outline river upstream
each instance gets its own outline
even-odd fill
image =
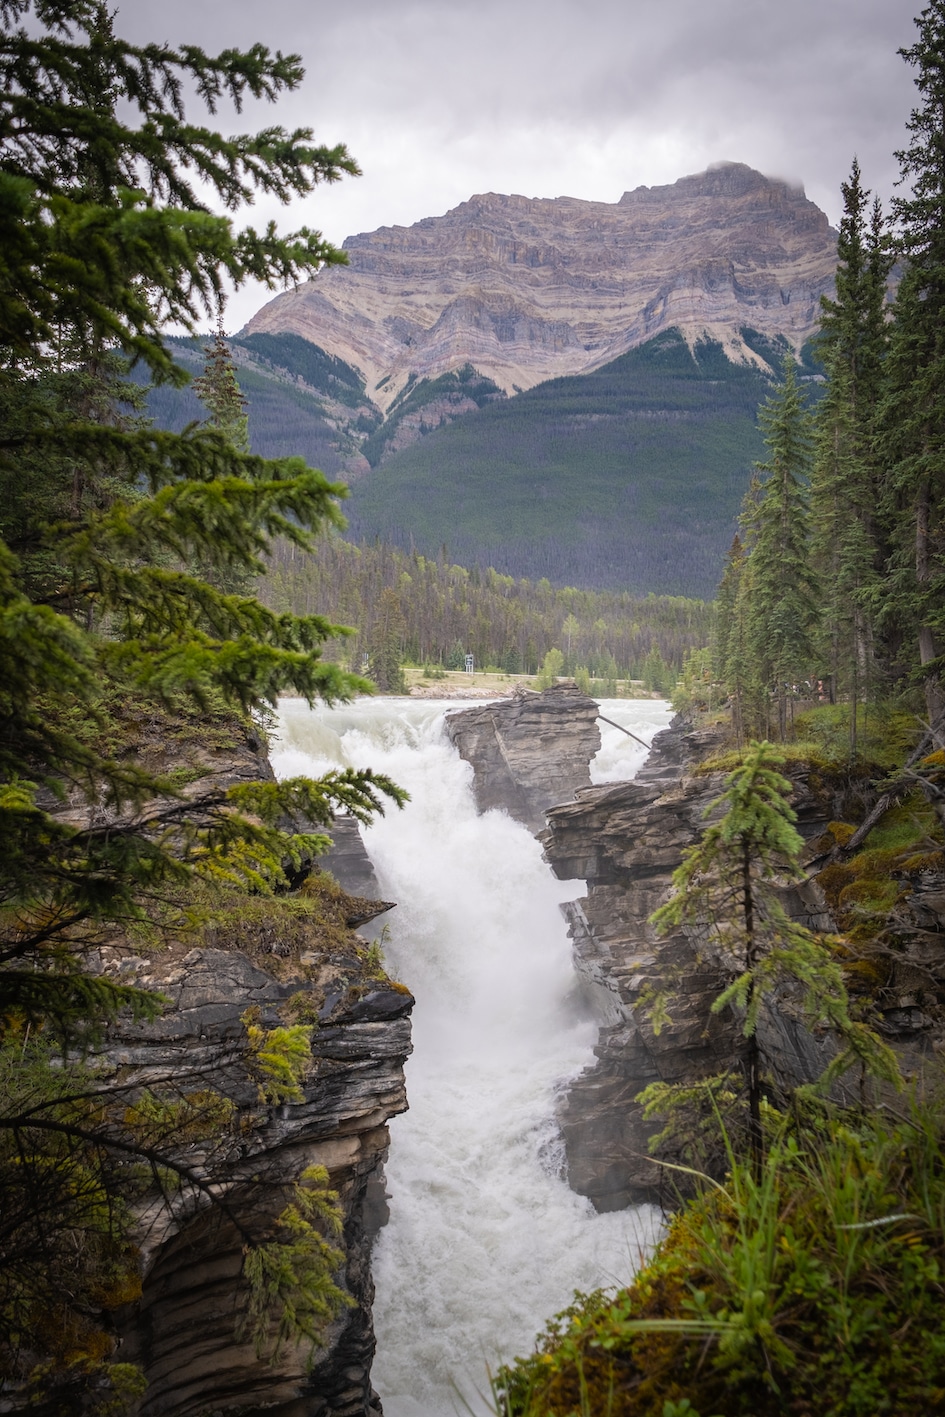
[[[563,1151],[554,1121],[556,1094],[591,1061],[598,1023],[575,977],[559,902],[583,895],[583,882],[556,882],[530,832],[501,812],[475,813],[471,770],[448,741],[443,728],[445,713],[469,706],[450,702],[376,698],[333,709],[309,709],[300,701],[284,701],[271,757],[277,776],[315,775],[333,766],[372,767],[391,776],[412,795],[403,813],[393,809],[363,834],[385,899],[394,900],[384,958],[392,975],[408,984],[417,1001],[413,1016],[414,1053],[406,1068],[410,1112],[394,1120],[387,1175],[392,1218],[374,1246],[376,1357],[373,1378],[388,1417],[453,1417],[453,1412],[488,1412],[488,1371],[505,1359],[529,1351],[543,1322],[570,1302],[573,1291],[627,1282],[658,1231],[658,1215],[648,1206],[599,1216],[588,1201],[570,1191],[563,1176]],[[627,780],[642,766],[645,751],[614,728],[601,723],[603,745],[590,770],[595,782]],[[600,711],[648,741],[669,723],[669,706],[651,701],[604,700]]]

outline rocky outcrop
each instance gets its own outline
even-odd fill
[[[638,187],[614,203],[485,194],[474,197],[444,215],[347,239],[348,267],[327,267],[310,282],[278,296],[251,319],[249,333],[292,331],[362,372],[369,397],[386,410],[412,377],[430,379],[469,363],[510,394],[550,378],[597,369],[665,329],[679,327],[691,341],[707,336],[722,343],[732,358],[754,359],[740,332],[749,327],[798,349],[819,324],[819,297],[832,289],[837,240],[824,214],[797,188],[738,163],[727,163],[663,187]]]
[[[682,930],[658,940],[649,916],[668,896],[671,878],[684,850],[701,836],[705,806],[721,791],[722,773],[694,776],[685,771],[719,744],[716,736],[677,725],[656,737],[650,758],[634,781],[579,791],[575,802],[553,808],[541,838],[547,859],[558,877],[586,879],[588,895],[566,907],[578,971],[603,989],[610,1018],[595,1049],[597,1062],[572,1084],[558,1112],[567,1152],[570,1185],[604,1211],[657,1195],[659,1173],[648,1157],[648,1142],[656,1128],[644,1120],[636,1096],[653,1081],[684,1083],[717,1073],[732,1062],[738,1051],[737,1022],[731,1017],[710,1012],[721,978],[702,942]],[[829,1060],[826,1043],[812,1039],[788,1010],[772,1011],[764,1026],[766,1065],[788,1085],[814,1079]],[[814,928],[829,929],[832,923],[816,886],[810,885],[787,892],[788,911]],[[670,1022],[655,1034],[647,1016],[647,989],[662,987],[669,976],[675,983]],[[826,819],[818,801],[799,779],[795,796],[800,828],[810,836],[823,829]]]
[[[579,789],[590,785],[589,763],[600,747],[600,733],[597,724],[598,704],[571,683],[562,683],[538,693],[525,690],[510,698],[446,716],[446,731],[459,754],[474,767],[474,792],[479,812],[500,808],[535,832],[541,829],[547,809],[572,798]]]
[[[355,930],[392,906],[376,899],[377,885],[354,818],[341,817],[330,828],[335,843],[329,861],[348,889],[304,863],[299,869],[300,897],[310,909],[292,912],[291,897],[247,895],[228,911],[225,898],[209,922],[176,934],[174,927],[136,936],[137,949],[115,929],[88,959],[90,969],[161,994],[161,1016],[147,1023],[124,1018],[109,1026],[93,1061],[112,1106],[134,1109],[151,1092],[159,1109],[184,1103],[196,1111],[182,1142],[170,1121],[157,1127],[152,1186],[137,1205],[131,1239],[140,1259],[141,1295],[103,1317],[118,1343],[116,1361],[139,1365],[148,1385],[134,1417],[255,1417],[376,1417],[381,1407],[370,1383],[373,1352],[371,1243],[386,1215],[383,1167],[388,1145],[387,1120],[406,1109],[403,1064],[410,1051],[410,991],[386,977],[376,952]],[[352,1301],[314,1349],[286,1345],[274,1363],[239,1332],[248,1294],[242,1275],[246,1246],[277,1238],[276,1224],[304,1170],[324,1166],[343,1213],[343,1267],[338,1279]],[[234,784],[273,777],[264,746],[254,731],[231,719],[176,720],[145,710],[121,723],[124,758],[155,773],[177,774],[199,823],[203,804]],[[270,1103],[248,1033],[249,1024],[267,1032],[298,1024],[310,1027],[311,1062],[297,1101]],[[78,796],[60,805],[61,816],[79,826],[89,812]],[[182,1183],[171,1183],[162,1157],[185,1169]]]
[[[187,1150],[187,1167],[212,1178],[216,1204],[186,1188],[180,1199],[153,1196],[141,1212],[139,1230],[144,1274],[141,1297],[116,1316],[121,1359],[139,1364],[149,1382],[140,1417],[194,1417],[206,1413],[270,1414],[274,1417],[357,1417],[380,1410],[369,1380],[372,1356],[370,1244],[384,1216],[383,1164],[388,1144],[387,1120],[406,1108],[402,1065],[410,1050],[410,993],[371,974],[353,940],[350,952],[279,960],[278,976],[242,951],[196,948],[177,960],[163,957],[120,960],[122,974],[164,994],[169,1004],[157,1023],[113,1028],[104,1057],[129,1087],[171,1083],[178,1093],[209,1088],[234,1102],[239,1125],[211,1151],[196,1143]],[[324,1165],[344,1211],[344,1284],[355,1305],[331,1326],[309,1369],[308,1352],[289,1345],[272,1365],[236,1334],[245,1294],[240,1281],[246,1237],[265,1237],[290,1198],[292,1184],[311,1165]],[[246,1009],[267,1029],[301,1018],[314,1020],[313,1067],[301,1102],[261,1107],[256,1082],[246,1068]]]
[[[656,1128],[645,1121],[636,1096],[652,1082],[689,1083],[723,1070],[739,1055],[740,1025],[734,1016],[710,1012],[722,978],[705,938],[689,929],[658,938],[648,917],[668,897],[673,871],[704,829],[704,809],[721,791],[724,774],[691,771],[723,742],[718,731],[700,732],[679,721],[655,739],[649,760],[633,782],[588,788],[548,813],[548,827],[541,837],[546,857],[560,879],[585,878],[588,896],[565,906],[578,971],[599,988],[608,1018],[595,1049],[596,1062],[572,1083],[559,1109],[571,1186],[605,1211],[659,1195],[659,1170],[648,1158],[648,1143]],[[906,883],[891,923],[898,937],[883,993],[873,1001],[875,1023],[897,1052],[905,1076],[916,1076],[945,1045],[945,1011],[927,1007],[930,998],[945,1002],[945,902],[941,875],[927,870]],[[790,991],[781,989],[763,1010],[758,1032],[766,1073],[786,1090],[818,1078],[834,1052],[830,1035],[813,1035],[803,1023]],[[798,828],[807,841],[822,840],[827,821],[844,817],[844,781],[829,785],[804,763],[787,764]],[[780,892],[787,914],[813,930],[832,931],[837,927],[815,875]],[[655,1034],[648,1016],[647,991],[664,987],[672,980],[671,1021]],[[858,1101],[857,1079],[852,1076],[835,1086],[836,1101]]]
[[[329,852],[318,858],[318,865],[331,873],[343,888],[353,896],[364,897],[374,900],[380,898],[380,891],[373,865],[366,851],[358,822],[354,817],[341,815],[335,817],[328,833],[332,839],[332,846]]]

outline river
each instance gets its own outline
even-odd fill
[[[488,1372],[504,1359],[529,1350],[543,1322],[570,1302],[573,1291],[627,1282],[657,1233],[659,1217],[649,1206],[600,1216],[565,1184],[563,1151],[554,1121],[555,1098],[565,1083],[590,1062],[598,1024],[575,978],[559,902],[583,895],[583,882],[556,882],[530,832],[501,812],[475,813],[471,772],[444,735],[444,714],[468,706],[454,702],[375,698],[331,709],[283,700],[271,756],[277,777],[318,773],[334,765],[369,766],[388,774],[412,794],[405,811],[393,809],[363,834],[385,899],[397,901],[384,947],[388,971],[409,985],[417,1000],[413,1016],[414,1054],[406,1066],[410,1112],[393,1120],[387,1177],[392,1218],[374,1247],[376,1358],[373,1378],[388,1417],[452,1417],[453,1412],[488,1412]],[[602,748],[591,767],[594,781],[626,780],[640,768],[646,752],[621,732],[602,723]],[[669,705],[650,701],[604,700],[600,711],[648,741],[670,721]]]

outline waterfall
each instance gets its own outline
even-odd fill
[[[597,1025],[576,982],[559,902],[584,894],[584,882],[556,882],[529,832],[500,811],[477,816],[471,791],[472,771],[444,736],[443,715],[457,703],[376,698],[329,710],[284,700],[271,761],[279,778],[340,765],[370,766],[389,775],[412,794],[403,813],[393,809],[364,833],[384,898],[397,901],[384,954],[389,971],[409,985],[417,1000],[413,1016],[414,1054],[406,1066],[410,1112],[394,1120],[387,1176],[392,1218],[374,1246],[376,1357],[374,1379],[388,1417],[452,1417],[454,1411],[487,1412],[489,1368],[532,1347],[536,1331],[571,1300],[572,1292],[628,1282],[658,1230],[658,1215],[648,1206],[602,1216],[567,1187],[554,1112],[557,1091],[591,1061]],[[620,731],[602,724],[602,748],[591,769],[595,782],[628,779],[640,768],[646,752]],[[603,701],[601,711],[648,741],[670,721],[668,706],[650,701]]]

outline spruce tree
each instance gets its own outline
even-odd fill
[[[893,200],[898,250],[905,268],[894,306],[885,397],[881,412],[879,444],[886,471],[886,512],[894,529],[889,581],[883,596],[883,618],[890,632],[900,632],[914,648],[911,658],[924,691],[927,715],[933,724],[940,724],[945,712],[945,434],[945,112],[945,0],[932,0],[918,18],[918,42],[899,52],[914,69],[920,101],[908,121],[909,145],[898,153],[902,180],[912,191]]]
[[[812,655],[811,637],[816,605],[816,576],[809,559],[808,487],[811,459],[810,419],[791,354],[784,357],[782,382],[758,413],[768,452],[767,460],[756,465],[757,478],[748,496],[742,522],[749,559],[751,594],[746,602],[748,650],[764,694],[762,707],[765,720],[772,697],[777,704],[779,736],[785,738],[792,685],[809,671]]]
[[[756,1175],[760,1175],[764,1146],[762,1107],[766,1083],[757,1029],[766,1003],[778,988],[799,987],[805,1015],[810,1026],[829,1025],[838,1037],[838,1050],[823,1079],[825,1086],[855,1063],[894,1084],[900,1078],[894,1055],[868,1026],[851,1018],[842,974],[831,947],[834,942],[803,927],[786,915],[778,889],[789,881],[805,878],[799,862],[804,843],[795,826],[796,816],[788,801],[792,783],[778,771],[784,760],[769,742],[754,742],[739,765],[725,779],[723,792],[705,810],[711,820],[699,842],[687,851],[673,876],[673,896],[650,917],[662,934],[685,924],[700,930],[725,983],[711,1007],[715,1013],[734,1006],[742,1019],[742,1065],[749,1116],[749,1145]],[[658,1087],[643,1098],[651,1105],[667,1101],[667,1089]],[[667,1017],[667,996],[660,995],[654,1011],[657,1020]]]
[[[821,583],[821,618],[817,637],[821,669],[830,686],[831,696],[849,699],[851,757],[856,755],[858,706],[879,678],[872,609],[886,559],[885,531],[879,514],[881,477],[873,449],[873,425],[882,379],[886,343],[885,294],[890,258],[881,210],[875,202],[868,222],[869,192],[862,187],[858,162],[854,159],[850,180],[843,184],[844,214],[840,227],[835,299],[823,298],[819,351],[829,381],[815,415],[815,449],[811,496],[813,531],[811,552]]]
[[[258,189],[285,197],[356,168],[343,149],[314,148],[305,130],[226,139],[185,119],[181,92],[188,80],[212,111],[218,99],[274,95],[300,81],[299,62],[261,49],[212,58],[197,50],[131,45],[115,37],[103,5],[48,2],[37,9],[32,31],[13,28],[28,0],[1,4],[0,224],[17,234],[3,248],[0,288],[0,448],[12,548],[0,547],[0,761],[4,811],[0,824],[0,1006],[39,1019],[45,1009],[62,1029],[90,1026],[131,998],[129,991],[83,974],[80,955],[109,919],[134,916],[138,895],[166,888],[196,866],[209,871],[242,837],[255,845],[259,879],[280,880],[281,863],[319,846],[310,826],[288,837],[276,827],[287,808],[299,822],[326,823],[333,799],[370,813],[392,785],[363,774],[220,799],[209,793],[184,820],[177,787],[96,751],[93,734],[74,732],[72,701],[92,720],[105,701],[142,697],[166,708],[222,706],[243,713],[274,701],[282,689],[338,698],[363,686],[320,658],[320,645],[340,631],[319,616],[280,615],[220,587],[228,577],[257,573],[272,536],[309,550],[320,525],[339,521],[337,487],[296,457],[269,464],[238,449],[225,430],[194,428],[175,436],[120,417],[120,358],[142,360],[156,379],[183,380],[160,336],[164,318],[194,320],[199,302],[217,304],[223,271],[238,283],[251,272],[273,282],[341,256],[309,231],[282,241],[272,227],[261,237],[209,212],[188,183],[187,168],[195,169],[221,202],[234,206]],[[46,809],[50,794],[70,796],[110,823],[107,828],[69,826]]]
[[[205,362],[203,372],[193,383],[193,389],[208,411],[210,426],[220,431],[237,451],[247,454],[250,450],[247,402],[240,388],[236,370],[222,325],[217,328],[210,344],[204,347]]]

